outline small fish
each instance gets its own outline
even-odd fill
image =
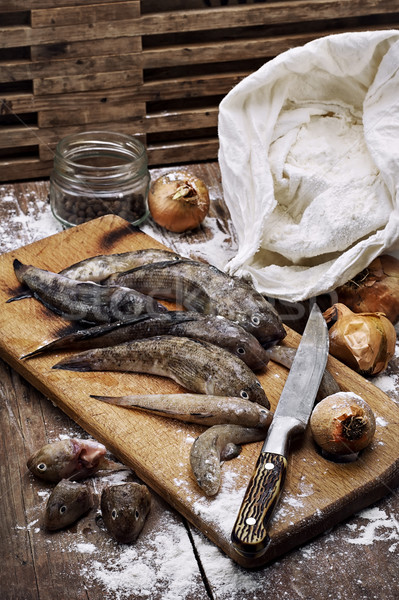
[[[199,487],[204,491],[207,496],[215,496],[219,490],[221,482],[221,472],[220,463],[225,460],[229,460],[238,456],[241,450],[239,445],[251,442],[260,441],[264,439],[266,435],[266,431],[258,428],[249,428],[238,425],[229,424],[213,425],[196,438],[191,448],[190,457],[190,464]]]
[[[142,313],[163,312],[167,310],[164,306],[148,296],[127,288],[117,287],[107,287],[91,282],[77,282],[58,274],[29,265],[24,265],[16,258],[14,264],[14,271],[19,281],[27,285],[33,293],[34,297],[41,301],[44,305],[69,320],[81,320],[94,323],[115,321],[142,314]],[[12,301],[11,297],[7,302]]]
[[[92,475],[102,469],[112,469],[121,468],[118,464],[105,458],[106,450],[104,445],[94,440],[90,440],[75,438],[69,438],[44,445],[31,455],[27,462],[27,466],[33,475],[50,482],[57,482],[68,478],[78,480],[83,479]]]
[[[146,485],[133,482],[118,484],[106,487],[101,494],[101,510],[104,523],[108,531],[115,540],[122,543],[131,543],[136,541],[143,527],[151,506],[151,495]]]
[[[240,325],[258,339],[265,346],[275,344],[285,337],[286,333],[280,317],[272,305],[246,281],[231,277],[214,266],[201,262],[185,259],[180,260],[159,262],[138,267],[125,272],[114,274],[102,282],[107,285],[120,285],[128,287],[160,299],[176,301],[186,309],[206,314],[219,314]]]
[[[123,271],[154,262],[169,260],[176,260],[182,257],[172,252],[161,249],[151,248],[141,250],[108,255],[99,255],[88,258],[73,264],[59,272],[60,275],[64,275],[70,279],[80,281],[89,281],[99,283],[107,277],[117,272]],[[32,297],[32,292],[28,289],[13,297],[8,301],[14,301]]]
[[[132,408],[136,408],[153,413],[160,416],[172,418],[179,420],[203,425],[228,424],[237,424],[247,427],[267,428],[271,421],[272,415],[265,407],[242,398],[180,393],[182,394],[150,394],[130,395],[118,397],[92,395],[91,397],[114,405]]]
[[[176,311],[146,315],[111,323],[103,324],[69,334],[52,341],[21,357],[22,359],[34,357],[42,353],[62,349],[83,350],[116,345],[132,340],[167,334],[192,338],[212,343],[224,348],[239,357],[253,370],[258,370],[266,366],[269,359],[265,349],[261,345],[257,339],[240,326],[221,316],[209,315],[203,315],[194,312]]]
[[[53,531],[69,526],[90,510],[94,505],[93,495],[91,490],[88,485],[72,481],[63,478],[54,488],[48,499],[45,512],[44,523],[46,529]]]
[[[181,258],[179,255],[171,251],[154,248],[136,250],[135,251],[106,255],[99,255],[88,258],[78,262],[60,271],[61,274],[73,280],[86,281],[90,281],[99,283],[107,277],[118,272],[126,271],[146,264],[168,260],[177,260]]]
[[[269,348],[265,351],[269,358],[275,362],[291,369],[291,367],[296,354],[296,349],[290,347],[279,345]],[[323,375],[319,388],[316,400],[317,402],[324,398],[340,391],[340,387],[330,372],[326,369]]]
[[[192,392],[226,396],[235,396],[254,401],[269,409],[270,405],[263,388],[251,369],[242,361],[229,352],[213,344],[183,337],[165,335],[138,340],[110,347],[88,350],[60,361],[52,368],[76,371],[114,371],[146,373],[168,377]]]

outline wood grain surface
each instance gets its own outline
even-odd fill
[[[399,0],[281,0],[276,2],[247,0],[66,0],[0,0],[0,33],[2,44],[0,57],[1,121],[3,134],[0,138],[0,181],[31,179],[49,175],[56,143],[68,134],[84,129],[90,130],[107,129],[142,137],[147,148],[150,165],[166,165],[217,159],[218,152],[217,118],[220,100],[241,80],[281,53],[326,35],[399,27]]]
[[[125,464],[131,466],[141,478],[234,560],[246,567],[255,565],[236,555],[230,543],[230,530],[213,517],[212,504],[215,500],[205,500],[194,480],[189,467],[190,441],[203,429],[122,408],[106,405],[90,398],[90,394],[148,393],[182,391],[180,387],[165,378],[127,373],[77,373],[51,370],[52,366],[63,353],[22,361],[18,357],[69,328],[68,323],[51,313],[34,299],[4,304],[18,287],[12,266],[13,258],[50,270],[57,271],[76,261],[96,254],[118,252],[161,245],[148,236],[133,230],[122,218],[107,216],[0,256],[0,301],[2,305],[0,320],[2,335],[0,343],[1,357],[45,395],[51,399],[78,424],[100,441]],[[335,523],[385,495],[398,482],[399,442],[395,432],[399,418],[399,408],[383,392],[330,357],[328,366],[344,390],[352,390],[366,399],[385,424],[378,426],[374,442],[355,463],[337,464],[326,460],[318,454],[309,435],[294,444],[289,460],[286,487],[270,529],[272,544],[262,563],[267,562],[323,531]],[[225,464],[222,473],[223,479],[234,477],[235,489],[244,491],[262,444],[249,444],[244,448],[240,458]],[[274,408],[278,400],[287,374],[283,367],[271,363],[259,377]],[[299,336],[288,329],[286,344],[296,346]],[[308,491],[307,495],[303,493],[305,485]]]

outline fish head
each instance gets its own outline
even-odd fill
[[[279,314],[272,304],[251,286],[244,281],[234,280],[234,294],[229,298],[228,296],[224,298],[225,308],[225,316],[236,322],[255,337],[265,347],[276,344],[286,336],[286,332]]]
[[[50,482],[59,482],[62,478],[70,476],[77,467],[80,448],[73,439],[67,439],[47,444],[42,447],[30,456],[27,462],[27,466],[33,475]]]
[[[268,409],[270,408],[270,404],[266,394],[261,384],[258,379],[252,377],[252,378],[247,381],[242,382],[238,386],[237,390],[233,390],[234,395],[241,398],[254,402],[261,405]]]
[[[54,488],[47,502],[44,520],[45,527],[49,530],[58,530],[72,524],[90,508],[94,505],[91,491],[86,485],[68,480],[61,480]]]
[[[28,458],[27,465],[30,471],[36,476],[47,481],[54,482],[58,482],[62,479],[71,477],[78,478],[82,478],[90,475],[98,469],[102,458],[106,452],[105,446],[93,440],[87,440],[74,438],[70,438],[45,445]]]
[[[260,370],[266,366],[269,360],[268,354],[257,338],[247,330],[240,326],[231,327],[227,326],[226,331],[225,347],[242,360],[254,371]]]
[[[103,490],[101,498],[101,510],[105,526],[111,535],[118,541],[124,543],[134,542],[140,534],[151,506],[151,496],[147,486],[136,483],[130,482],[107,487]]]
[[[285,329],[280,317],[273,307],[266,309],[256,305],[241,313],[237,315],[237,320],[240,325],[250,333],[266,348],[280,342],[286,335]]]

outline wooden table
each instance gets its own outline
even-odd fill
[[[399,490],[388,490],[384,499],[309,543],[257,571],[248,571],[236,565],[154,493],[152,509],[138,542],[132,546],[119,545],[111,540],[105,531],[96,508],[76,524],[64,531],[49,533],[42,528],[42,516],[50,486],[33,478],[26,467],[26,460],[33,451],[46,443],[67,437],[87,437],[86,433],[7,365],[0,360],[1,442],[0,565],[0,596],[2,600],[64,600],[143,599],[184,600],[196,599],[263,600],[271,598],[280,600],[368,600],[399,597]],[[234,233],[223,201],[219,170],[216,162],[186,166],[190,171],[202,177],[209,187],[212,200],[211,212],[201,228],[193,234],[167,234],[149,221],[142,229],[176,251],[217,263],[235,254]],[[48,181],[0,185],[0,252],[6,252],[61,230],[51,214],[47,199]],[[399,358],[395,355],[386,372],[375,381],[395,401],[399,401]],[[128,471],[92,480],[93,490],[98,493],[110,481],[136,478]],[[163,173],[166,169],[153,170],[153,178]]]

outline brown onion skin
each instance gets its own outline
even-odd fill
[[[375,431],[376,425],[374,413],[368,404],[361,398],[352,392],[339,392],[325,398],[315,406],[310,419],[310,427],[315,442],[323,451],[330,455],[342,456],[356,454],[368,446],[372,441]]]
[[[355,313],[370,312],[382,312],[394,324],[399,321],[399,261],[395,258],[389,255],[382,255],[372,261],[368,267],[351,280],[336,289],[338,296],[338,301],[346,305]]]
[[[395,352],[396,340],[396,331],[390,320],[382,313],[355,313],[349,308],[341,303],[336,303],[323,313],[327,323],[333,323],[329,330],[330,348],[330,354],[344,363],[352,369],[365,376],[373,376],[385,370]]]
[[[208,213],[210,204],[208,189],[202,180],[193,175],[183,172],[171,172],[158,178],[151,186],[148,198],[149,209],[153,220],[159,225],[172,232],[179,233],[197,228]],[[176,194],[182,193],[181,197],[176,197]]]

